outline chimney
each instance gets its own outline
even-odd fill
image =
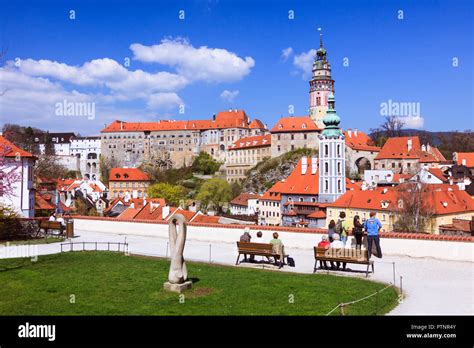
[[[123,130],[123,123],[124,122],[120,121],[120,129]]]
[[[350,139],[352,136],[352,129],[348,129],[347,132],[347,133]]]
[[[474,217],[473,215],[470,223],[470,228],[471,234],[474,233]]]
[[[426,147],[427,151],[429,152],[430,151],[430,147],[429,142]]]
[[[216,119],[216,114],[213,114],[212,120],[215,121]]]
[[[312,157],[311,162],[311,174],[316,174],[317,168],[317,157]]]
[[[358,131],[358,130],[356,127],[354,130],[354,136],[357,137]]]
[[[452,185],[453,185],[453,180],[452,176],[449,180],[449,184]]]
[[[165,205],[162,209],[162,218],[164,221],[169,214],[170,212],[170,207],[167,205]]]
[[[410,137],[407,141],[407,147],[408,151],[411,151],[412,149],[412,140]]]
[[[461,164],[464,166],[466,166],[466,159],[462,159]]]
[[[301,172],[303,175],[306,174],[308,165],[307,159],[308,160],[306,156],[305,156],[303,157],[302,158],[302,163]]]

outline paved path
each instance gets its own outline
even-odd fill
[[[473,263],[448,261],[429,258],[413,258],[397,256],[385,256],[382,260],[375,258],[375,274],[369,276],[370,279],[387,283],[394,283],[393,263],[395,262],[395,286],[400,287],[400,275],[403,279],[402,284],[405,297],[402,303],[389,314],[399,315],[474,315],[474,270]],[[158,237],[136,236],[80,231],[75,231],[77,236],[73,242],[129,242],[129,253],[164,257],[168,255],[167,248],[167,239]],[[185,259],[190,260],[231,265],[235,264],[237,256],[235,243],[210,243],[188,240],[185,249]],[[312,273],[314,262],[313,251],[304,249],[289,249],[285,251],[295,259],[296,267],[285,267],[284,271],[303,273]],[[59,243],[36,245],[31,251],[40,255],[51,254],[61,252]],[[25,252],[25,247],[0,247],[0,258],[21,256],[18,252]],[[346,276],[360,277],[365,278],[365,273],[353,272],[330,272]],[[348,265],[349,268],[362,271],[366,268],[361,265]],[[94,248],[93,244],[85,247]]]

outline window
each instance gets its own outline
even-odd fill
[[[294,134],[291,134],[291,140],[294,140]]]
[[[324,146],[324,157],[328,157],[329,149],[328,145],[326,143]]]

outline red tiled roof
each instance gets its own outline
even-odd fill
[[[319,210],[312,213],[307,216],[308,218],[321,219],[325,219],[326,217],[326,213],[324,211],[320,210]]]
[[[193,223],[218,223],[220,218],[219,216],[212,216],[201,214],[196,214],[192,220]]]
[[[456,155],[456,163],[459,165],[463,165],[463,161],[464,159],[465,163],[464,165],[467,167],[474,167],[474,152],[457,152]]]
[[[215,120],[161,120],[154,122],[126,122],[118,120],[114,121],[102,130],[101,133],[114,132],[147,131],[161,131],[184,130],[202,130],[213,129],[236,128],[248,128],[252,125],[252,128],[265,128],[262,122],[256,119],[251,123],[244,110],[233,110],[229,111],[220,112],[216,115]]]
[[[186,221],[188,222],[193,218],[196,213],[191,211],[180,208],[176,208],[173,212],[166,217],[166,220],[168,220],[173,216],[177,214],[179,214],[183,215]]]
[[[229,151],[232,150],[244,149],[262,147],[270,147],[271,145],[271,136],[272,135],[269,134],[265,135],[245,137],[238,140],[232,145],[228,148]]]
[[[5,157],[14,157],[18,156],[27,158],[31,158],[35,156],[26,151],[18,147],[14,144],[1,135],[0,136],[0,156]]]
[[[109,181],[150,181],[150,179],[148,175],[139,169],[137,168],[113,168],[110,170],[109,177]]]
[[[134,219],[135,216],[139,213],[141,209],[139,208],[134,208],[128,207],[128,208],[124,210],[121,214],[117,216],[117,219]]]
[[[250,123],[249,128],[254,129],[264,129],[266,128],[264,124],[259,120],[257,119],[255,119]]]
[[[348,191],[334,202],[328,205],[328,207],[338,207],[362,209],[381,211],[394,211],[398,210],[397,203],[400,194],[405,184],[402,184],[396,187],[379,187],[373,190],[357,191]],[[432,211],[436,215],[460,213],[474,211],[474,200],[464,191],[460,190],[456,185],[440,184],[430,184],[425,187],[425,203]],[[382,207],[382,202],[387,202],[385,208]]]
[[[438,149],[431,146],[424,151],[422,151],[419,136],[412,136],[410,137],[395,137],[389,138],[375,158],[376,160],[383,159],[417,159],[421,162],[427,162],[425,163],[447,161]],[[412,144],[410,151],[408,148],[408,141],[411,140]]]
[[[302,172],[302,163],[303,159],[300,159],[290,175],[289,175],[287,179],[280,181],[280,184],[278,188],[278,192],[285,194],[296,194],[311,195],[315,195],[319,194],[319,170],[316,170],[316,173],[312,173],[312,165],[311,163],[312,159],[310,156],[307,160],[308,167],[304,175]]]
[[[35,210],[55,210],[56,206],[52,203],[48,201],[46,195],[42,196],[39,192],[35,192]],[[51,198],[51,195],[49,195],[49,198]]]
[[[359,131],[355,131],[351,130],[349,136],[349,131],[344,131],[345,141],[346,145],[352,149],[362,151],[367,151],[378,152],[382,149],[376,146],[370,137],[366,133]]]
[[[288,132],[299,132],[318,131],[320,130],[309,116],[304,116],[302,117],[287,117],[279,119],[276,125],[271,129],[271,133]]]
[[[443,170],[439,168],[429,168],[428,171],[430,173],[440,180],[444,182],[447,182],[448,180],[446,176],[445,177]]]
[[[230,203],[230,204],[244,206],[248,206],[248,200],[251,199],[256,199],[260,198],[260,195],[256,194],[242,193],[241,194],[234,198]]]

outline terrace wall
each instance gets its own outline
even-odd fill
[[[381,234],[381,246],[385,255],[397,255],[413,257],[430,257],[445,260],[474,262],[474,247],[474,237],[446,236],[421,234],[417,233],[399,233],[387,232]],[[114,218],[92,217],[74,217],[74,225],[76,232],[89,231],[107,233],[117,233],[128,235],[154,236],[168,239],[168,228],[167,223],[141,220],[118,220]],[[251,235],[255,235],[256,231],[262,231],[265,239],[271,239],[272,232],[278,232],[287,249],[295,248],[311,250],[316,243],[320,241],[322,236],[327,230],[317,229],[265,226],[248,226],[251,230]],[[243,232],[245,226],[233,225],[188,223],[187,239],[197,241],[227,243],[235,243]]]

